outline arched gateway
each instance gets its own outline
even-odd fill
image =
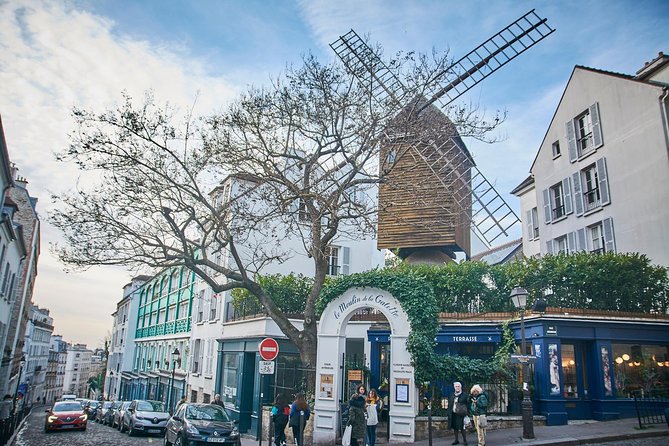
[[[342,354],[346,348],[346,327],[352,315],[361,308],[372,308],[381,312],[389,322],[391,331],[390,342],[391,355],[389,408],[390,442],[414,442],[414,424],[417,405],[414,371],[406,344],[410,331],[410,323],[407,313],[403,310],[399,301],[388,292],[377,288],[351,288],[328,304],[321,317],[318,330],[318,342],[315,411],[313,438],[315,444],[326,444],[331,445],[335,443],[339,426],[339,397],[342,393],[342,381],[341,370]]]

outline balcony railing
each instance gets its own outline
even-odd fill
[[[598,187],[593,189],[585,192],[584,191],[585,212],[589,211],[598,207],[600,207],[601,203]]]
[[[564,205],[560,205],[553,209],[552,208],[553,218],[554,220],[560,218],[565,215],[565,209]]]
[[[191,328],[191,320],[189,316],[175,321],[170,321],[156,325],[137,329],[136,336],[137,338],[150,337],[154,336],[189,332]]]

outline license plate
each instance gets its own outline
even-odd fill
[[[214,443],[223,443],[227,440],[225,438],[209,437],[207,440],[207,442]]]
[[[148,433],[159,433],[162,431],[159,429],[148,429]]]
[[[62,425],[61,427],[65,429],[72,428],[76,427],[73,425]]]

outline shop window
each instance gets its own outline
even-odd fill
[[[240,363],[241,355],[237,353],[223,354],[223,367],[221,379],[221,398],[224,403],[226,408],[238,409],[237,398],[237,390],[240,384]]]
[[[574,345],[566,344],[562,344],[561,347],[562,369],[563,375],[563,389],[565,398],[579,398],[579,393],[578,382],[576,370],[576,358]]]
[[[615,392],[617,397],[628,398],[633,397],[635,392],[649,393],[655,389],[669,387],[669,345],[627,344],[613,344],[613,364],[615,372]]]

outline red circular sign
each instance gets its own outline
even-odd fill
[[[272,338],[265,338],[260,342],[259,347],[259,352],[262,359],[266,361],[272,361],[278,356],[279,348],[278,344],[276,340]]]

